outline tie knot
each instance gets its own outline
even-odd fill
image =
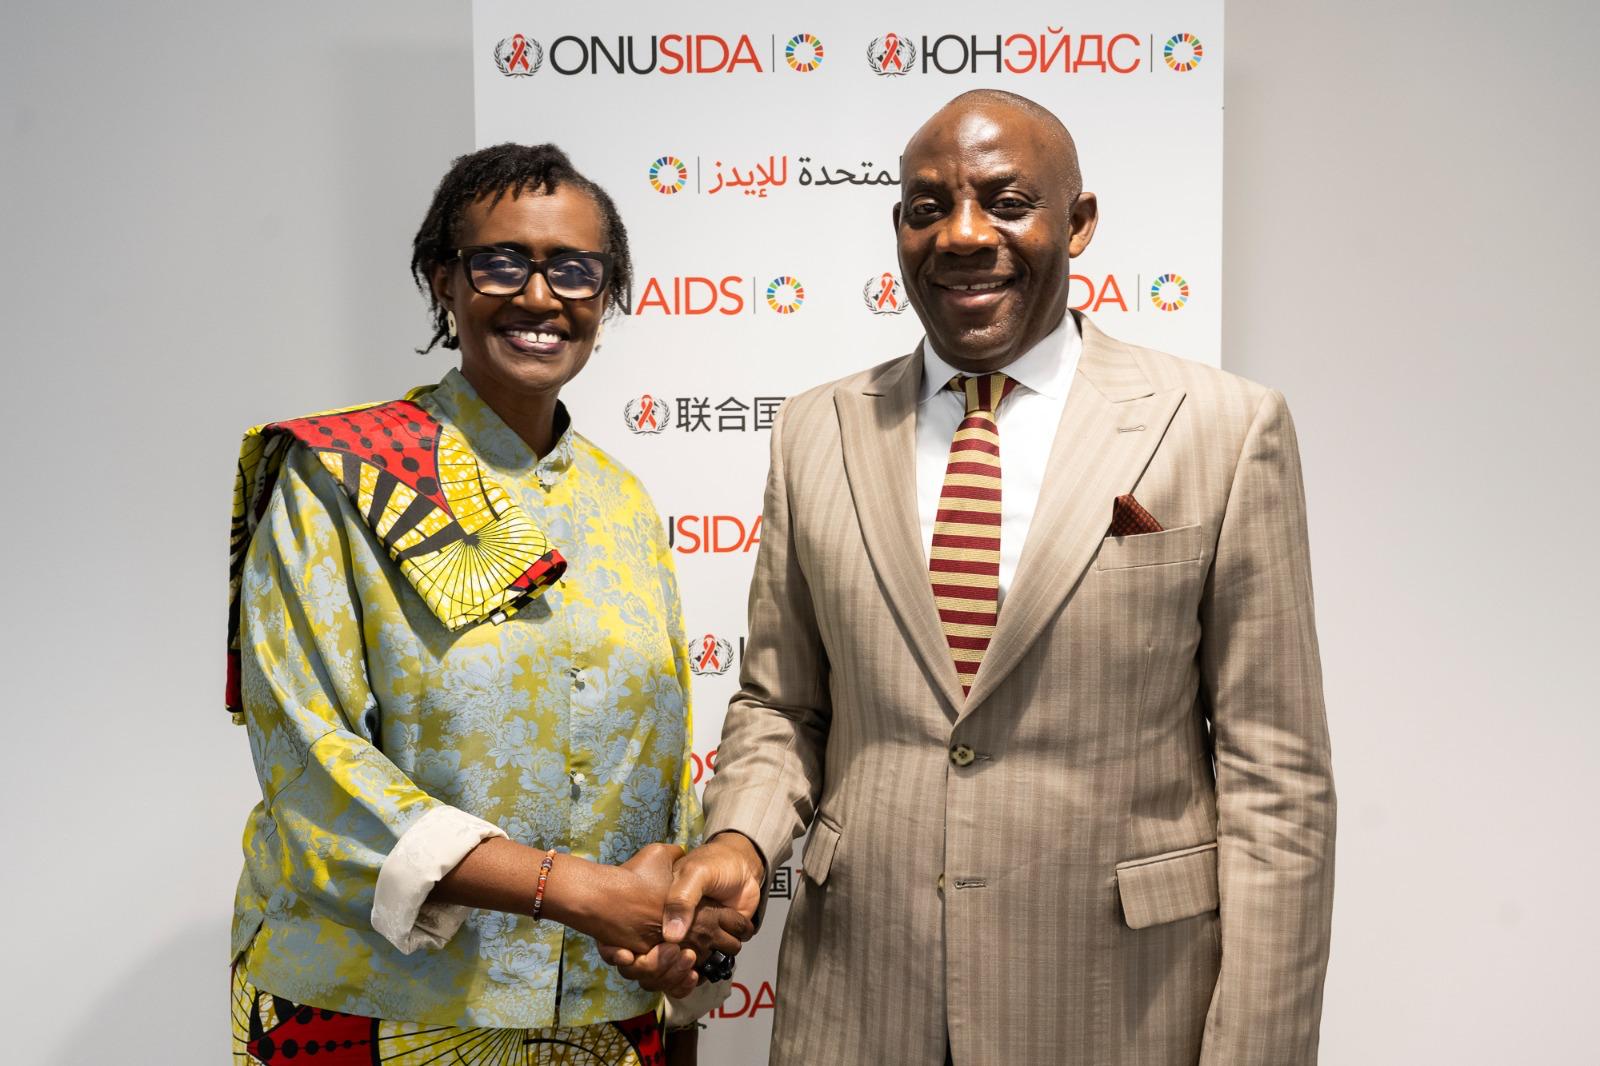
[[[1000,371],[985,375],[955,375],[946,386],[950,390],[964,396],[967,415],[981,411],[995,413],[999,405],[1013,391],[1016,381]]]

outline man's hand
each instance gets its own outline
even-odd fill
[[[600,955],[626,978],[651,991],[661,991],[674,998],[686,997],[700,980],[693,967],[714,949],[733,956],[755,931],[751,919],[758,908],[765,869],[753,843],[738,833],[723,833],[672,865],[659,940],[651,938],[649,950],[642,950],[635,939],[616,947],[601,938]],[[665,845],[650,845],[622,866],[625,870],[637,868],[653,885],[660,883],[662,859],[682,853]]]
[[[716,949],[733,957],[755,932],[751,918],[758,904],[764,871],[754,848],[747,839],[736,834],[723,834],[678,863],[673,876],[675,887],[687,861],[707,850],[713,867],[710,873],[695,874],[693,883],[685,883],[680,902],[689,916],[687,928],[674,942],[661,943],[642,953],[622,947],[601,945],[601,957],[624,977],[651,991],[662,991],[676,999],[686,996],[700,981],[693,967]],[[736,872],[731,876],[714,872],[725,866]],[[653,871],[660,856],[652,856]],[[673,901],[670,891],[666,893],[669,907]]]
[[[692,967],[718,949],[728,956],[735,956],[755,931],[752,921],[734,909],[703,901],[695,911],[689,932],[680,944],[660,944],[642,955],[624,948],[602,945],[599,950],[602,958],[625,978],[635,981],[648,990],[665,992],[674,998],[683,998],[700,982]]]
[[[746,918],[753,918],[760,901],[765,874],[764,865],[753,843],[742,834],[724,831],[677,862],[667,896],[662,928],[662,940],[673,945],[683,943],[694,924],[697,911],[703,900],[722,907],[730,907]]]

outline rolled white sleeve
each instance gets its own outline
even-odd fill
[[[701,982],[683,999],[666,998],[663,1025],[667,1029],[686,1028],[694,1024],[703,1016],[720,1006],[731,994],[732,980],[713,983]]]
[[[443,948],[464,922],[470,908],[463,905],[427,902],[434,886],[483,840],[508,835],[496,826],[452,806],[439,806],[427,812],[403,833],[379,869],[371,915],[372,927],[407,955],[420,948]]]

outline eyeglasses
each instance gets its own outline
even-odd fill
[[[533,260],[517,252],[495,246],[474,246],[458,249],[469,284],[480,294],[499,297],[513,297],[523,292],[536,271],[542,275],[553,294],[565,299],[589,299],[602,293],[611,271],[613,260],[608,253],[586,251],[563,254],[544,260]]]

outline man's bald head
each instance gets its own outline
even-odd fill
[[[1003,368],[1061,325],[1067,313],[1071,259],[1083,253],[1094,233],[1098,205],[1094,194],[1083,190],[1075,146],[1061,120],[1032,100],[1008,92],[986,89],[962,93],[932,116],[909,141],[901,158],[901,197],[893,212],[903,281],[935,351],[951,365],[970,374]]]
[[[1032,136],[1049,148],[1049,155],[1060,164],[1059,176],[1069,204],[1084,188],[1075,143],[1067,127],[1054,113],[1037,102],[1019,94],[993,88],[980,88],[964,92],[955,97],[925,122],[907,143],[906,152],[910,153],[914,145],[926,134],[950,129],[969,114],[1005,110],[1018,114],[1023,118]]]

